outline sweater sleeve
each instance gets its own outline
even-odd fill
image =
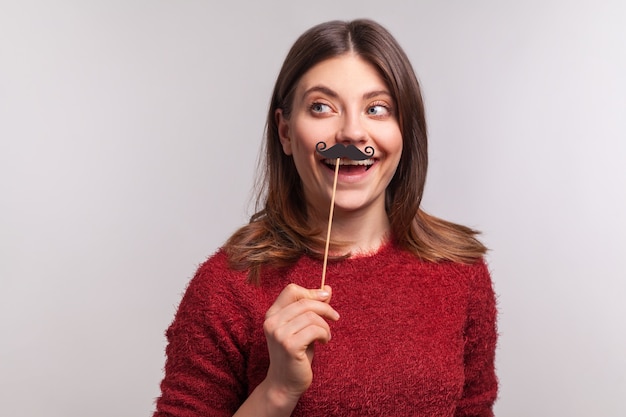
[[[161,396],[157,399],[155,417],[186,417],[231,416],[238,408],[245,397],[247,390],[244,382],[245,362],[242,345],[245,341],[245,311],[235,308],[238,296],[225,281],[224,277],[218,275],[221,271],[217,271],[209,265],[210,261],[199,269],[196,275],[191,281],[183,297],[173,322],[166,333],[168,344],[166,351],[165,375],[161,385]]]
[[[496,302],[490,276],[486,264],[481,260],[478,264],[473,266],[470,277],[468,310],[465,334],[465,350],[464,354],[465,374],[465,380],[462,397],[458,404],[455,417],[493,417],[492,407],[497,395],[497,381],[494,364],[497,335],[496,324]]]

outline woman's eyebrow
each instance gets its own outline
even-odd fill
[[[375,91],[369,92],[364,94],[363,97],[365,99],[370,99],[379,96],[383,95],[387,96],[391,98],[392,96],[390,92],[386,90],[377,90]]]
[[[333,98],[337,98],[338,94],[333,90],[325,86],[321,85],[316,85],[306,90],[304,94],[305,97],[310,94],[315,92],[319,92],[329,96]]]
[[[323,85],[317,85],[311,87],[304,92],[304,98],[310,94],[315,92],[319,92],[328,96],[335,98],[339,97],[339,94],[333,90]],[[371,98],[383,95],[390,97],[392,97],[391,93],[387,90],[376,90],[362,94],[364,99],[371,99]]]

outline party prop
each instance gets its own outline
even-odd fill
[[[327,149],[326,142],[321,141],[316,144],[316,151],[321,155],[329,159],[342,158],[347,158],[353,160],[365,160],[373,157],[374,153],[374,148],[371,146],[366,146],[363,151],[359,150],[355,145],[351,144],[345,145],[341,143],[338,143]]]
[[[328,257],[330,238],[333,218],[334,206],[340,161],[343,158],[359,161],[365,160],[373,157],[375,151],[373,147],[367,146],[362,151],[352,144],[345,145],[341,143],[337,143],[328,149],[325,142],[321,141],[316,144],[316,152],[328,159],[336,159],[332,192],[330,206],[326,241],[323,262],[323,266],[321,282],[321,289],[323,289],[325,284],[326,273]],[[369,170],[370,164],[364,169]]]

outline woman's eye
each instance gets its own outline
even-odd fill
[[[372,105],[374,106],[370,106],[367,110],[367,115],[378,116],[382,116],[386,115],[390,113],[390,111],[388,107],[383,105]]]
[[[315,113],[327,113],[331,111],[331,109],[329,105],[322,103],[313,103],[310,108]]]

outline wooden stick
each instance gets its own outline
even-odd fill
[[[333,216],[334,209],[334,205],[338,175],[339,168],[340,164],[340,158],[336,158],[336,163],[331,200],[326,241],[325,246],[321,284],[321,289],[324,289],[328,257],[330,238]]]

